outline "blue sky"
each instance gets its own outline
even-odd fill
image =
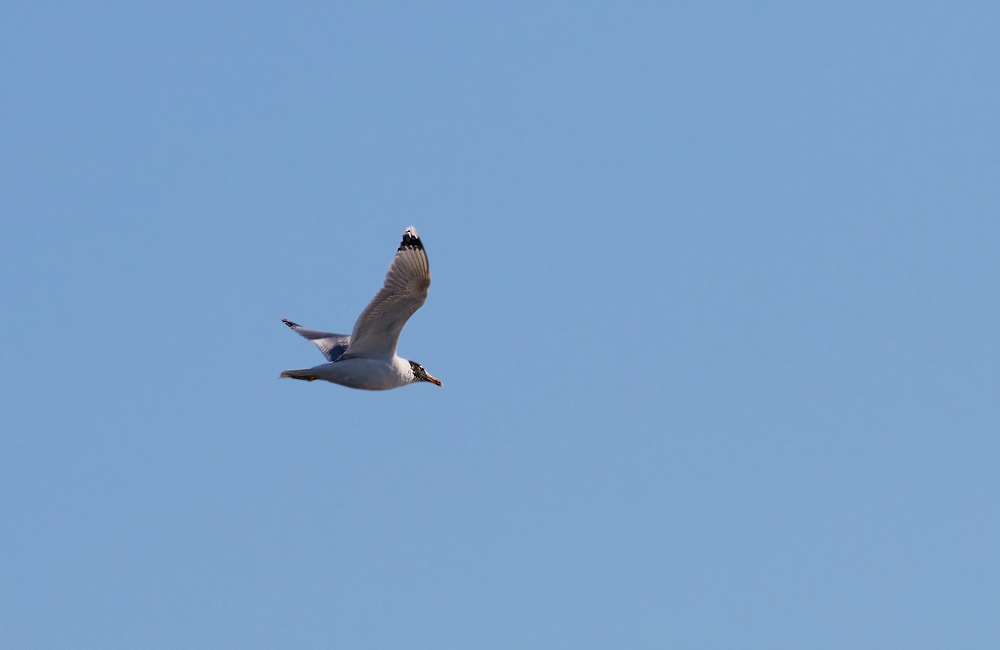
[[[995,648],[1000,641],[998,377],[1000,138],[1000,10],[992,3],[531,3],[150,3],[9,3],[0,13],[0,306],[0,647],[21,649],[194,648]],[[283,380],[277,374],[323,360],[279,320],[345,333],[379,286],[402,232],[411,224],[423,235],[434,278],[428,301],[405,328],[398,351],[444,381],[377,393]]]

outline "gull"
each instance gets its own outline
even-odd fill
[[[337,334],[308,329],[286,319],[281,319],[290,329],[316,344],[329,362],[307,369],[283,371],[280,376],[308,381],[323,380],[353,388],[372,390],[386,390],[422,381],[442,386],[442,382],[428,374],[420,364],[397,356],[396,351],[399,335],[406,322],[425,303],[431,281],[428,260],[422,243],[415,228],[408,227],[388,270],[382,287],[358,318],[350,335]]]

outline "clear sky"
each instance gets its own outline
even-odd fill
[[[21,650],[236,649],[985,648],[1000,648],[1000,347],[1000,4],[985,2],[784,2],[6,3],[0,20],[0,647]],[[444,381],[377,393],[277,379],[282,370],[319,364],[323,357],[279,320],[345,333],[377,289],[403,232],[411,224],[423,237],[434,278],[428,301],[404,330],[398,351]]]

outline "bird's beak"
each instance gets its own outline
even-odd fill
[[[426,375],[426,380],[431,382],[437,385],[438,386],[442,386],[442,382],[436,378],[431,376],[429,375],[430,374]]]

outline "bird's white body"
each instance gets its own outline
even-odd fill
[[[280,376],[309,381],[323,380],[353,388],[372,390],[387,390],[418,382],[429,382],[440,386],[442,382],[426,373],[420,364],[399,357],[395,352],[400,333],[407,320],[425,303],[431,281],[428,260],[422,243],[415,229],[410,227],[405,232],[385,278],[383,286],[358,318],[350,335],[331,333],[308,329],[282,318],[288,327],[317,346],[329,362],[312,368],[284,371]]]
[[[415,377],[409,361],[396,356],[389,360],[360,358],[353,358],[319,365],[309,369],[287,371],[281,376],[310,380],[323,380],[353,388],[372,390],[387,390],[400,387],[415,382]]]

